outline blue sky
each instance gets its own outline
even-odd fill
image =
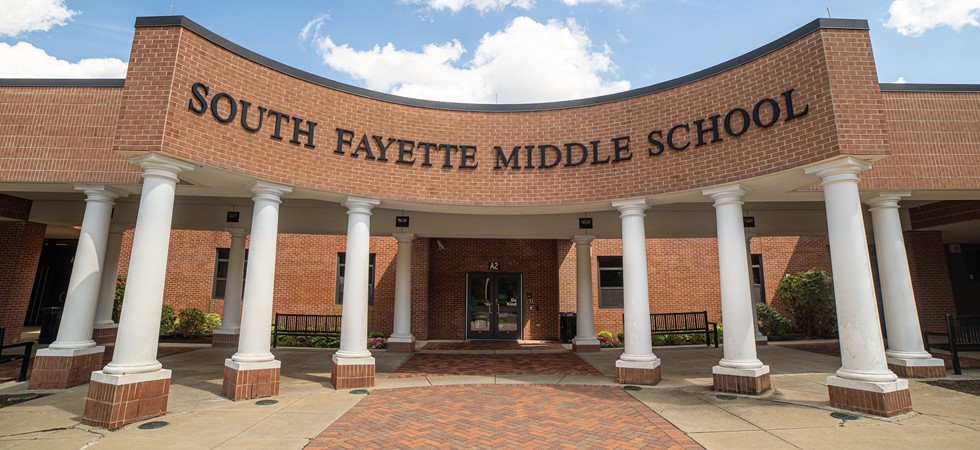
[[[980,0],[826,0],[822,1],[710,0],[485,0],[297,1],[292,2],[169,0],[0,0],[0,77],[123,77],[137,16],[184,15],[233,42],[294,67],[347,83],[406,96],[452,101],[509,103],[579,98],[641,87],[681,76],[724,61],[759,47],[819,17],[847,18],[868,19],[880,81],[889,82],[980,84]]]

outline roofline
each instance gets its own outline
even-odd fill
[[[482,104],[446,102],[416,99],[379,92],[343,83],[310,73],[284,64],[249,50],[218,35],[184,16],[137,17],[135,27],[157,27],[180,26],[225,49],[243,58],[281,73],[318,85],[350,94],[386,102],[408,106],[445,110],[481,112],[521,112],[555,110],[595,105],[635,98],[671,89],[698,81],[729,70],[771,53],[819,29],[837,29],[870,30],[867,20],[818,18],[778,39],[742,55],[711,67],[671,80],[623,92],[582,99],[553,102],[517,104]]]
[[[92,78],[61,79],[53,78],[49,79],[37,78],[14,78],[6,79],[0,78],[0,86],[7,87],[123,87],[126,79]]]
[[[880,88],[882,92],[947,92],[952,93],[975,92],[980,92],[980,84],[947,84],[891,83],[881,83]]]

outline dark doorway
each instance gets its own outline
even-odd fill
[[[70,239],[45,239],[43,245],[35,278],[28,311],[24,324],[26,326],[39,326],[42,308],[55,307],[63,307],[67,291],[78,241]]]
[[[521,324],[522,273],[467,273],[467,325],[466,338],[471,339],[515,340],[521,337]]]

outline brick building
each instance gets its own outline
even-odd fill
[[[977,313],[975,275],[980,246],[980,86],[879,84],[865,20],[819,19],[738,58],[675,80],[603,97],[545,104],[475,105],[413,100],[348,86],[288,67],[231,43],[184,17],[138,18],[127,76],[124,80],[1,80],[0,89],[0,322],[16,340],[22,325],[37,323],[43,307],[64,305],[66,313],[56,341],[40,353],[32,382],[43,388],[91,383],[85,421],[106,427],[139,419],[117,410],[128,402],[165,408],[169,376],[151,350],[162,304],[221,313],[225,318],[214,342],[239,348],[226,363],[225,393],[235,399],[275,392],[280,367],[269,351],[268,327],[273,313],[342,314],[344,335],[330,371],[337,387],[370,386],[375,366],[362,338],[372,329],[391,334],[392,350],[413,351],[416,339],[558,339],[560,311],[578,312],[577,352],[597,350],[597,330],[624,331],[628,345],[616,367],[619,381],[652,384],[660,380],[659,359],[649,350],[649,312],[703,311],[725,325],[725,357],[714,370],[716,386],[748,382],[750,392],[768,389],[769,368],[756,358],[751,302],[771,302],[782,275],[816,267],[834,272],[844,367],[828,382],[832,404],[887,415],[909,409],[906,377],[936,374],[936,362],[922,350],[921,329],[942,329],[945,313]],[[129,276],[122,316],[117,327],[109,317],[116,268]],[[116,344],[113,362],[101,368],[102,347],[94,342]],[[132,384],[144,387],[122,401],[114,393]],[[874,392],[871,400],[853,393]]]

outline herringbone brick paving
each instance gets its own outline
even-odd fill
[[[307,448],[381,449],[454,448],[591,448],[614,449],[651,448],[662,449],[701,449],[699,445],[660,416],[616,386],[524,385],[457,385],[383,390],[375,390],[313,440]]]
[[[452,375],[588,375],[602,376],[600,372],[572,353],[563,353],[513,354],[438,354],[416,353],[389,376],[393,378],[405,378],[425,376]]]

